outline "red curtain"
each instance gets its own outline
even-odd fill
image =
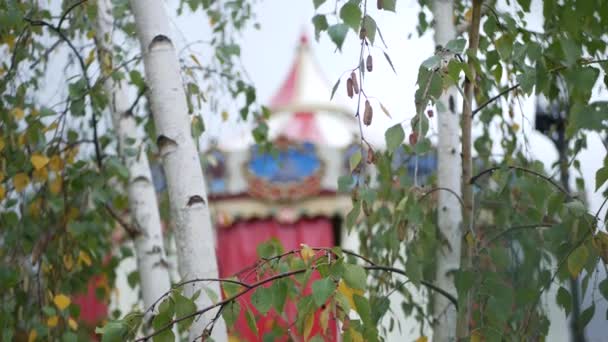
[[[228,277],[232,276],[246,267],[254,264],[258,259],[256,249],[258,245],[273,238],[278,238],[285,250],[298,249],[302,243],[312,246],[334,246],[335,242],[331,220],[327,218],[309,218],[301,219],[294,223],[280,223],[271,219],[263,219],[237,222],[228,227],[218,228],[218,254],[219,272],[221,277]],[[288,303],[285,310],[288,317],[280,317],[273,309],[264,317],[260,317],[257,321],[258,335],[251,331],[246,323],[245,310],[241,309],[239,317],[232,332],[239,338],[245,341],[262,341],[265,332],[269,332],[274,325],[288,326],[294,323],[296,316],[296,307],[294,303]],[[250,301],[253,291],[239,298],[239,305],[249,307],[255,314],[259,315]],[[336,325],[330,317],[330,323],[323,340],[336,340]],[[317,311],[310,337],[322,332],[319,322],[320,311]],[[319,274],[313,274],[304,293],[310,294],[310,285],[314,280],[319,278]],[[289,336],[282,336],[279,341],[287,341]],[[291,331],[295,334],[296,328],[292,327]],[[247,282],[253,279],[242,279]]]

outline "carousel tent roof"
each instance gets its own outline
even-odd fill
[[[309,142],[316,144],[333,147],[344,147],[351,143],[358,134],[358,126],[353,113],[347,106],[340,103],[338,95],[330,102],[331,87],[324,76],[312,53],[308,38],[304,33],[300,39],[295,59],[285,79],[271,100],[269,106],[272,114],[268,122],[270,139],[274,139],[280,136],[299,142]],[[251,134],[243,134],[243,140],[239,141],[232,140],[221,144],[225,149],[238,149],[253,145]]]

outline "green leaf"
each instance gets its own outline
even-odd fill
[[[338,87],[340,83],[341,79],[339,78],[334,85],[332,89],[331,95],[330,97],[330,101],[332,100]]]
[[[354,293],[353,298],[355,304],[356,310],[364,324],[364,325],[373,324],[372,318],[371,315],[371,309],[368,301],[365,297],[355,294]]]
[[[358,5],[352,2],[348,2],[343,5],[340,11],[340,18],[351,28],[358,34],[362,14],[360,9]]]
[[[285,306],[287,295],[289,288],[288,280],[284,279],[275,280],[271,286],[273,293],[273,305],[276,311],[280,313],[283,312]]]
[[[246,314],[246,319],[248,326],[251,331],[255,333],[256,336],[260,335],[259,334],[256,322],[255,317],[252,311],[248,308],[247,307]]]
[[[464,296],[471,288],[474,282],[474,277],[473,272],[469,271],[460,270],[455,272],[455,285],[460,298],[461,297]]]
[[[196,310],[196,306],[194,302],[186,297],[178,293],[174,293],[173,297],[175,301],[175,313],[178,318],[184,317],[194,313]],[[178,322],[178,330],[181,332],[188,330],[193,321],[195,317],[191,317],[191,318]]]
[[[336,284],[332,279],[328,278],[324,278],[313,282],[312,287],[312,294],[315,305],[318,307],[322,306],[327,300],[334,292],[336,288]]]
[[[394,73],[397,74],[392,62],[389,55],[385,52],[383,52],[385,58],[389,64]]]
[[[313,24],[315,28],[315,37],[317,41],[318,41],[320,37],[320,33],[327,30],[329,26],[325,15],[323,15],[317,14],[319,15],[315,15],[312,19]]]
[[[581,47],[575,43],[571,38],[560,39],[561,46],[565,57],[567,67],[575,64],[580,57],[582,53]]]
[[[558,290],[556,297],[556,301],[559,306],[563,308],[567,316],[570,314],[571,310],[572,303],[572,299],[570,294],[567,289],[563,288],[565,287],[560,287]]]
[[[433,55],[425,60],[424,62],[423,60],[422,66],[429,70],[433,70],[439,67],[440,63],[441,63],[441,59],[439,56],[435,55]]]
[[[452,52],[459,54],[463,53],[464,49],[466,45],[466,40],[461,38],[457,38],[459,39],[454,39],[449,41],[446,45],[445,48],[451,51]]]
[[[264,316],[271,308],[273,304],[273,290],[269,287],[259,287],[251,297],[251,301],[255,308]]]
[[[344,269],[343,278],[346,283],[350,288],[364,290],[366,287],[367,276],[366,272],[364,268],[358,265],[352,264],[344,264]]]
[[[106,324],[102,329],[98,329],[97,332],[103,331],[102,342],[119,342],[124,341],[128,333],[128,326],[125,322],[121,321],[113,321]]]
[[[356,152],[352,154],[349,161],[350,165],[350,169],[352,173],[359,165],[361,161],[362,157],[361,151],[359,150],[356,151]]]
[[[339,50],[341,50],[343,44],[346,36],[348,32],[348,26],[344,24],[340,23],[341,24],[335,24],[329,27],[328,29],[328,33],[332,41],[335,43]]]
[[[315,10],[319,8],[322,4],[326,2],[326,0],[313,0],[313,3]]]
[[[567,266],[570,273],[573,278],[576,278],[580,273],[586,264],[589,256],[589,253],[587,249],[583,244],[573,251],[570,255],[567,260]]]
[[[367,39],[371,42],[372,46],[374,43],[377,27],[375,20],[370,16],[366,15],[363,20],[363,27],[364,27],[366,31],[366,35]]]
[[[174,335],[172,330],[171,329],[167,329],[153,337],[153,342],[174,342],[175,340],[175,335]]]
[[[599,283],[598,288],[603,297],[608,300],[608,278],[606,278]]]
[[[596,172],[596,179],[595,184],[596,186],[595,191],[598,191],[601,186],[608,180],[608,166],[605,166],[601,168]]]
[[[228,303],[222,311],[222,316],[224,319],[228,327],[233,327],[239,316],[240,310],[240,306],[237,302],[233,301],[232,301]]]
[[[581,328],[585,328],[591,320],[593,318],[595,310],[595,304],[593,303],[590,307],[584,310],[581,314],[579,319],[580,325]]]
[[[383,0],[383,8],[381,9],[388,11],[396,12],[396,0]]]
[[[387,149],[390,153],[393,153],[397,147],[401,145],[405,137],[405,135],[401,124],[396,124],[388,129],[385,133],[385,137]]]

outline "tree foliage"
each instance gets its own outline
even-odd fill
[[[491,0],[483,4],[478,52],[471,52],[466,32],[445,47],[452,57],[444,63],[443,56],[432,55],[419,66],[416,96],[411,101],[411,132],[398,123],[385,132],[387,151],[377,150],[361,137],[361,152],[350,160],[353,175],[339,179],[340,192],[351,192],[353,208],[346,218],[347,228],[358,233],[362,245],[357,253],[336,248],[303,248],[286,252],[274,241],[258,247],[260,261],[231,279],[187,279],[171,288],[149,311],[154,312],[152,322],[143,322],[139,311],[117,318],[97,330],[107,342],[143,336],[165,341],[186,330],[200,310],[180,290],[186,282],[221,282],[223,294],[210,294],[228,325],[232,325],[243,311],[252,331],[257,332],[256,319],[270,312],[283,313],[289,305],[297,305],[296,320],[272,329],[265,338],[284,336],[293,329],[307,340],[323,340],[338,321],[344,341],[380,340],[393,326],[379,324],[389,314],[393,323],[405,316],[417,318],[424,330],[435,322],[420,295],[446,296],[458,307],[471,337],[494,341],[536,339],[548,334],[549,321],[540,299],[552,284],[560,284],[554,301],[568,313],[572,310],[567,280],[580,277],[583,293],[597,290],[607,300],[608,283],[594,277],[598,263],[608,263],[608,237],[601,211],[588,213],[582,195],[585,182],[577,156],[586,146],[589,132],[607,135],[608,104],[591,96],[600,82],[608,87],[605,28],[608,24],[608,2],[580,0],[543,1],[543,29],[539,32],[529,29],[530,0],[511,1],[515,11],[500,11]],[[131,52],[134,28],[127,1],[115,1],[114,14],[119,32],[128,43],[115,46],[112,65],[97,65],[91,30],[96,7],[86,1],[64,1],[59,8],[34,2],[0,1],[0,70],[0,240],[3,247],[0,251],[0,329],[3,339],[87,339],[95,329],[79,320],[80,308],[70,300],[95,278],[99,298],[108,298],[119,258],[111,253],[111,235],[117,225],[129,228],[122,215],[128,206],[122,185],[129,175],[116,151],[116,137],[101,124],[109,100],[101,87],[100,67],[110,68],[112,77],[128,79],[134,93],[143,94],[146,87],[140,65],[140,56]],[[472,115],[481,132],[472,143],[477,154],[472,178],[462,181],[475,192],[471,229],[463,229],[463,238],[470,253],[454,275],[457,297],[433,285],[436,249],[447,241],[437,232],[435,197],[434,178],[419,172],[421,158],[433,154],[429,130],[434,105],[444,89],[455,84],[460,90],[467,81],[473,83]],[[210,19],[214,57],[208,64],[194,54],[180,55],[195,138],[205,130],[201,112],[207,102],[213,112],[227,112],[221,94],[227,91],[236,101],[241,118],[253,115],[259,125],[252,131],[256,142],[268,146],[265,108],[257,106],[255,88],[245,80],[237,60],[241,50],[235,35],[254,19],[252,3],[244,0],[222,2],[182,0],[179,10],[204,11]],[[315,36],[327,35],[339,50],[349,38],[362,44],[348,80],[338,80],[331,92],[342,91],[338,85],[346,83],[361,123],[373,124],[373,106],[366,102],[374,89],[365,89],[365,80],[378,68],[394,68],[376,16],[379,11],[399,12],[398,0],[313,1]],[[528,141],[515,117],[523,98],[541,95],[563,107],[567,117],[568,160],[579,173],[573,193],[561,186],[540,162],[530,159]],[[55,50],[69,54],[60,102],[48,104],[38,95]],[[455,18],[460,28],[472,23],[470,2],[457,2]],[[427,15],[428,0],[420,0],[419,35],[433,27]],[[608,181],[608,158],[603,154],[604,165],[595,176],[596,192]],[[403,295],[402,312],[390,312],[388,296],[396,291]],[[580,319],[583,326],[597,313],[594,304],[584,308]],[[149,153],[153,156],[156,148],[147,140],[145,146],[133,146],[130,153]],[[155,129],[147,115],[135,114],[150,137]],[[386,64],[371,63],[370,45],[378,47]],[[361,163],[375,164],[376,174],[362,173]],[[133,112],[146,113],[147,107],[135,100]],[[496,143],[504,150],[500,159],[491,153]],[[238,299],[251,293],[253,308]],[[314,324],[321,326],[320,335],[310,336]],[[492,138],[496,129],[502,134],[500,142]],[[335,8],[331,13],[320,12],[325,7]],[[398,159],[409,155],[413,163]]]

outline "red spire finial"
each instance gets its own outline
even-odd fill
[[[309,39],[305,31],[303,31],[300,37],[300,45],[308,45]]]

